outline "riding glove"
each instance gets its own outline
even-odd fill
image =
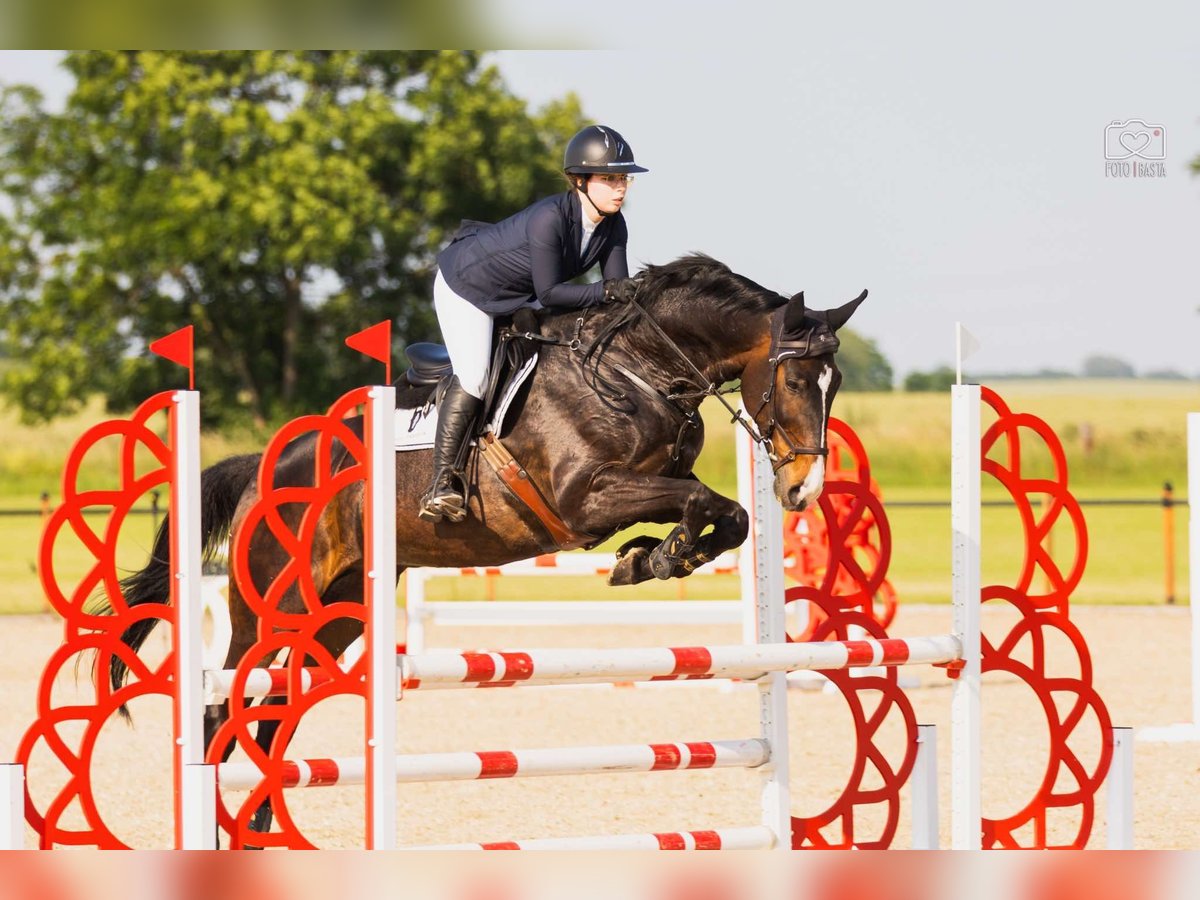
[[[604,294],[606,302],[614,302],[625,303],[634,299],[638,288],[638,282],[632,278],[613,278],[604,281]]]

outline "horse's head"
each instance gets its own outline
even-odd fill
[[[742,396],[747,410],[751,411],[761,434],[769,440],[768,447],[775,473],[774,490],[785,510],[802,511],[819,496],[823,488],[827,447],[826,430],[832,402],[842,380],[834,357],[840,342],[836,334],[866,297],[866,290],[858,298],[836,309],[823,311],[806,310],[802,292],[772,313],[769,344],[765,339],[742,374]]]

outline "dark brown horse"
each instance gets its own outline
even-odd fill
[[[638,522],[673,524],[666,539],[638,537],[623,545],[609,580],[614,586],[688,575],[695,568],[744,542],[749,527],[746,510],[699,482],[691,472],[705,438],[697,407],[721,385],[739,380],[742,400],[774,461],[774,491],[786,510],[802,510],[820,494],[823,485],[826,423],[841,377],[835,362],[836,334],[866,295],[830,312],[805,310],[802,294],[787,299],[737,274],[712,258],[696,255],[642,271],[634,303],[543,315],[539,361],[499,436],[582,545],[593,545]],[[495,565],[561,549],[537,517],[473,453],[468,462],[469,512],[464,522],[429,524],[416,516],[420,498],[431,479],[430,451],[396,454],[397,567]],[[362,484],[339,494],[326,510],[314,544],[312,570],[323,604],[363,599]],[[256,499],[257,455],[228,459],[204,471],[202,528],[208,554],[240,523]],[[167,532],[164,522],[151,564],[122,583],[127,604],[168,602]],[[256,621],[231,578],[229,598],[233,636],[225,667],[233,669],[256,639]],[[275,472],[276,486],[311,483],[314,441],[301,439],[288,446]],[[278,546],[255,539],[251,561],[254,582],[261,588],[282,565]],[[339,618],[319,636],[335,659],[361,634],[361,621]],[[398,406],[413,409],[426,403],[433,388],[399,385]],[[124,635],[136,651],[156,619],[147,619]],[[211,708],[205,736],[208,742],[227,714],[224,706]],[[275,731],[268,719],[260,725],[256,741],[266,750]],[[115,687],[127,676],[115,655],[110,674]],[[290,612],[303,612],[300,597],[285,597],[281,605]]]

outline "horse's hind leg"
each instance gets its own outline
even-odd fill
[[[229,586],[229,603],[232,633],[224,665],[227,670],[235,669],[257,641],[256,621],[237,592],[235,584],[231,578]],[[220,703],[206,706],[204,722],[204,743],[206,760],[217,733],[230,717],[230,705],[228,698]],[[223,746],[219,761],[226,763],[236,746],[236,740],[229,740]],[[269,665],[271,658],[258,662],[263,666]]]
[[[235,669],[257,641],[257,620],[243,599],[235,581],[231,575],[228,585],[228,604],[231,632],[230,642],[223,667],[227,670]],[[204,745],[206,758],[218,731],[230,716],[229,700],[207,706],[204,723]],[[220,762],[226,762],[236,746],[236,741],[230,740],[223,746]],[[268,666],[274,657],[258,661],[257,665]]]

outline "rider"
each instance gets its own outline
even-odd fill
[[[434,307],[455,374],[439,406],[433,458],[434,482],[423,498],[419,515],[423,520],[459,522],[466,516],[465,481],[456,467],[461,448],[480,409],[488,375],[494,316],[508,314],[525,305],[535,308],[578,309],[609,301],[627,301],[633,292],[626,259],[627,229],[621,210],[633,174],[649,171],[635,164],[632,148],[617,131],[604,126],[587,126],[569,140],[562,167],[571,189],[541,200],[497,224],[467,223],[440,254],[433,291]],[[599,263],[604,281],[590,284],[566,283]]]

